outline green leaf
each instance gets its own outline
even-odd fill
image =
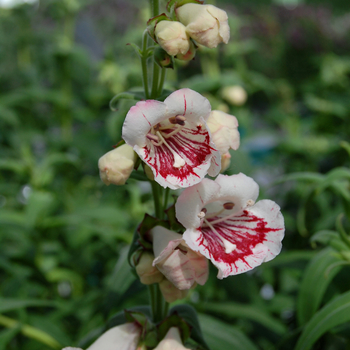
[[[0,332],[0,350],[6,350],[7,345],[20,331],[20,326],[16,326],[18,327],[7,329],[6,329]]]
[[[244,333],[237,328],[233,326],[227,324],[217,319],[203,314],[199,314],[199,318],[204,336],[204,337],[212,350],[258,350],[258,348],[248,339]]]
[[[295,350],[306,350],[311,349],[312,345],[326,332],[337,326],[345,323],[350,321],[350,290],[342,295],[338,296],[328,303],[319,311],[318,311],[306,325],[304,330],[301,335],[296,346]]]
[[[10,311],[24,308],[29,307],[48,307],[48,306],[52,307],[56,307],[58,306],[57,302],[49,301],[34,299],[30,299],[24,300],[18,299],[4,298],[0,298],[0,313],[4,313]]]
[[[299,325],[303,325],[308,322],[317,310],[322,300],[324,294],[333,277],[339,272],[341,266],[336,266],[328,272],[329,266],[340,260],[334,253],[334,250],[330,248],[326,248],[319,252],[311,261],[307,267],[302,280],[297,301],[297,317]],[[325,275],[327,271],[329,275]]]
[[[258,323],[269,329],[277,334],[281,335],[285,333],[287,329],[285,325],[278,320],[271,317],[268,313],[256,306],[252,305],[243,305],[230,302],[231,303],[205,303],[204,306],[205,311],[217,313],[221,315],[225,315],[236,318],[241,319],[249,319]]]
[[[277,179],[273,184],[277,184],[289,181],[308,181],[316,183],[318,183],[324,180],[325,176],[317,173],[309,172],[297,172],[299,173],[294,173],[285,175]]]

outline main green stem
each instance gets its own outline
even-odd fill
[[[151,93],[149,94],[148,86],[147,63],[147,58],[142,58],[142,68],[145,93],[146,98],[156,99],[161,95],[163,88],[165,77],[165,68],[160,68],[153,58],[153,72]],[[167,316],[169,305],[164,299],[159,287],[159,284],[151,284],[149,288],[150,301],[153,321],[157,323],[163,320]],[[164,216],[164,211],[167,205],[167,200],[169,191],[167,190],[163,196],[163,189],[154,181],[151,182],[156,217],[162,220]],[[150,0],[150,4],[152,17],[159,15],[159,0]],[[142,49],[145,56],[147,48],[147,33],[144,31],[143,40],[143,45]]]

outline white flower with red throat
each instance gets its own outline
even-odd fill
[[[258,196],[258,186],[254,180],[241,173],[233,176],[219,175],[216,180],[205,179],[199,184],[184,190],[179,197],[176,206],[176,215],[178,220],[186,229],[182,237],[191,249],[199,252],[208,258],[218,269],[218,279],[248,271],[261,264],[274,258],[281,251],[281,241],[284,235],[284,221],[278,205],[271,200],[262,200],[255,203]]]
[[[200,182],[207,173],[211,176],[216,176],[220,170],[221,165],[220,154],[215,148],[206,124],[211,108],[209,101],[197,92],[189,89],[182,89],[176,91],[166,98],[164,102],[153,100],[140,101],[129,110],[124,123],[122,132],[123,138],[139,155],[141,159],[151,167],[155,180],[164,187],[175,189],[191,186]]]

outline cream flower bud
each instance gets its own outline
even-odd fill
[[[224,88],[223,89],[221,93],[222,97],[228,102],[233,105],[238,106],[240,106],[244,104],[247,100],[247,94],[246,90],[242,87],[238,85],[233,85],[235,86],[228,86]]]
[[[189,51],[190,47],[190,41],[185,27],[182,23],[175,21],[169,21],[165,20],[157,23],[155,30],[155,35],[156,39],[159,44],[170,56],[175,56],[179,54],[185,55]]]
[[[98,160],[98,165],[100,172],[100,177],[103,182],[107,185],[113,184],[118,185],[124,185],[132,172],[136,161],[137,157],[131,146],[125,144],[107,153]]]
[[[190,39],[190,49],[186,52],[188,53],[182,54],[180,53],[176,55],[176,58],[180,60],[187,61],[192,60],[195,56],[196,52],[196,48],[193,42]]]
[[[138,275],[140,278],[141,283],[147,285],[155,283],[158,283],[163,280],[164,276],[163,275],[156,267],[152,265],[154,258],[153,254],[146,252],[144,252],[141,256],[139,262],[136,266],[136,271]]]
[[[229,152],[225,153],[224,153],[221,158],[221,168],[220,173],[222,173],[227,170],[230,165],[231,161],[231,156]]]
[[[233,116],[221,111],[215,110],[211,112],[207,121],[207,124],[211,133],[212,139],[214,143],[216,148],[220,151],[221,155],[227,153],[230,148],[237,150],[239,146],[240,142],[240,136],[238,130],[238,123],[237,118]]]
[[[208,277],[208,263],[206,258],[202,255],[195,252],[188,248],[181,235],[177,233],[160,226],[157,226],[152,229],[153,239],[153,249],[156,257],[153,263],[176,288],[180,290],[186,290],[191,288],[196,283],[204,285]]]
[[[180,333],[178,328],[174,327],[171,327],[168,331],[166,335],[163,339],[154,350],[190,350],[189,348],[185,348],[183,345]]]
[[[188,34],[196,41],[201,44],[210,48],[215,48],[220,42],[228,43],[230,35],[230,29],[228,25],[228,17],[226,12],[212,5],[205,5],[189,3],[179,7],[176,10],[176,14],[179,21],[185,25]]]
[[[173,285],[169,280],[165,279],[164,279],[159,283],[159,287],[162,294],[165,300],[169,303],[173,302],[177,300],[182,299],[186,297],[188,293],[188,290],[180,290]]]

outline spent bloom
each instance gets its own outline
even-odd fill
[[[122,135],[127,144],[131,146],[144,162],[152,169],[155,181],[164,187],[175,189],[191,186],[201,181],[207,173],[211,176],[216,176],[220,170],[220,155],[212,141],[206,122],[209,116],[211,109],[209,101],[197,92],[189,89],[181,89],[174,92],[166,98],[164,102],[153,100],[140,101],[130,109],[124,122]]]
[[[175,327],[171,327],[168,331],[166,335],[163,339],[157,346],[154,350],[191,350],[188,348],[184,347],[183,343],[182,342],[180,334],[179,329]]]
[[[180,54],[185,55],[190,49],[190,40],[185,27],[182,23],[175,21],[170,21],[164,20],[157,23],[155,29],[155,36],[158,43],[169,55],[174,56]]]
[[[274,258],[281,251],[281,241],[284,235],[284,221],[279,207],[275,202],[268,200],[262,200],[255,203],[258,196],[258,186],[254,180],[241,173],[233,176],[219,175],[215,181],[206,178],[199,184],[184,190],[179,197],[176,206],[176,215],[178,220],[186,229],[182,237],[191,249],[199,252],[208,258],[218,269],[218,279],[248,271],[261,264]]]
[[[137,156],[133,150],[129,145],[125,144],[109,152],[104,155],[99,159],[98,164],[100,175],[101,180],[107,185],[113,184],[118,185],[124,185],[128,179],[130,175],[133,170],[137,157]]]
[[[189,3],[179,7],[176,10],[177,19],[186,26],[187,33],[198,43],[210,48],[215,48],[220,42],[228,43],[230,35],[230,29],[228,23],[228,17],[226,12],[212,5],[205,5]]]
[[[222,156],[230,150],[228,149],[238,150],[240,143],[240,135],[238,131],[238,123],[237,118],[233,116],[221,111],[215,110],[211,112],[207,121],[207,124],[211,133],[212,139],[216,147],[220,152]]]
[[[153,263],[174,286],[180,290],[186,290],[191,288],[196,283],[204,285],[208,277],[208,263],[206,258],[202,255],[195,252],[188,248],[181,235],[175,232],[169,230],[161,226],[157,226],[152,229],[153,241],[153,248],[155,257]]]

